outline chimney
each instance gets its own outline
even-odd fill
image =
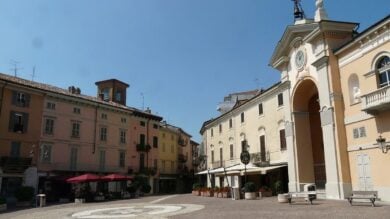
[[[80,94],[81,92],[81,90],[78,86],[75,91],[75,94]]]

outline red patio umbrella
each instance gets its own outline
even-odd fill
[[[81,175],[67,179],[66,181],[69,183],[74,183],[89,182],[98,181],[102,178],[100,176],[93,174],[84,174],[82,175]]]
[[[111,175],[107,175],[101,178],[102,180],[109,181],[120,181],[131,180],[132,178],[133,177],[126,176],[119,174],[109,174]]]

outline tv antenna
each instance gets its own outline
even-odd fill
[[[13,66],[10,70],[14,72],[14,77],[17,77],[18,70],[20,70],[24,68],[19,68],[18,65],[20,62],[15,60],[11,60],[11,65]]]
[[[34,81],[35,75],[36,66],[34,64],[32,71],[31,77],[31,81]]]

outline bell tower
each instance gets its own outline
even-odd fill
[[[127,89],[129,85],[123,82],[116,79],[108,79],[110,80],[99,81],[94,83],[97,85],[97,94],[99,99],[109,102],[114,102],[122,105],[126,105],[126,97]]]

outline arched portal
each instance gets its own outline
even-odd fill
[[[297,171],[297,180],[300,185],[308,183],[315,183],[318,189],[325,189],[326,177],[324,153],[324,148],[322,131],[320,113],[320,108],[318,90],[316,85],[311,79],[307,79],[300,82],[296,88],[293,97],[293,114],[295,126],[296,153]]]

